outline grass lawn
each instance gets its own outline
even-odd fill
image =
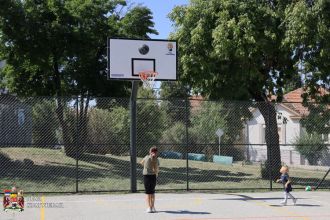
[[[130,165],[128,156],[121,157],[117,156],[86,154],[78,162],[79,168],[76,170],[76,160],[67,156],[60,150],[33,148],[1,148],[0,151],[6,153],[11,159],[10,163],[1,164],[0,175],[0,190],[5,189],[15,185],[27,192],[75,192],[76,188],[76,178],[78,175],[78,181],[79,191],[115,191],[120,190],[129,191],[130,187]],[[225,165],[221,165],[209,162],[189,161],[189,185],[190,189],[227,189],[246,188],[257,189],[269,187],[269,180],[263,180],[260,176],[260,165],[243,165],[240,163],[235,163],[231,166]],[[158,181],[157,189],[186,189],[187,183],[186,160],[164,159],[160,158],[161,170]],[[292,168],[289,173],[294,182],[294,187],[298,188],[302,188],[308,185],[315,186],[320,179],[324,176],[325,170],[314,170],[299,168]],[[142,167],[138,164],[138,190],[143,190],[142,175]],[[29,159],[33,161],[33,165],[28,166],[21,162],[25,159]],[[330,177],[328,177],[322,186],[330,186]],[[281,188],[281,185],[274,183],[273,188]]]

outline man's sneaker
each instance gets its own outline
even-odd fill
[[[294,198],[293,200],[293,204],[296,205],[297,199],[298,198]]]
[[[285,201],[281,201],[280,204],[284,206],[288,205],[287,204]]]
[[[149,207],[146,211],[146,213],[152,213],[151,207],[150,209]]]
[[[154,206],[151,210],[152,212],[156,213],[157,212]]]

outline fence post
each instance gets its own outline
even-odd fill
[[[79,185],[78,187],[79,181],[79,175],[78,158],[78,144],[80,143],[79,138],[79,98],[77,95],[76,100],[76,132],[75,137],[76,135],[75,141],[75,145],[76,167],[76,193],[80,192],[79,191]]]
[[[189,101],[188,96],[186,96],[185,103],[185,108],[186,112],[185,117],[186,124],[185,122],[186,132],[186,164],[186,182],[187,180],[186,186],[186,190],[189,191],[189,163],[188,159],[189,137],[189,132],[188,128],[189,124],[189,103],[188,105]]]
[[[268,114],[268,121],[267,125],[268,135],[269,151],[268,153],[269,157],[268,165],[269,167],[269,180],[270,186],[270,190],[271,192],[273,188],[272,183],[272,174],[273,166],[272,149],[271,135],[270,120],[271,119],[270,112],[271,103],[266,102],[268,103],[268,110],[267,108]]]

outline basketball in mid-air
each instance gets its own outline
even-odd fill
[[[145,55],[149,52],[149,46],[145,44],[143,44],[139,49],[140,54]]]

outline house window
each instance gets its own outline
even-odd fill
[[[261,127],[260,136],[261,144],[266,144],[266,127],[264,123]],[[285,130],[284,128],[282,131],[282,127],[280,126],[278,126],[279,143],[280,144],[285,144],[284,141],[283,136],[284,138],[283,131],[286,131]]]
[[[25,120],[25,118],[24,109],[19,109],[17,114],[18,118],[18,125],[21,126],[24,124]]]

